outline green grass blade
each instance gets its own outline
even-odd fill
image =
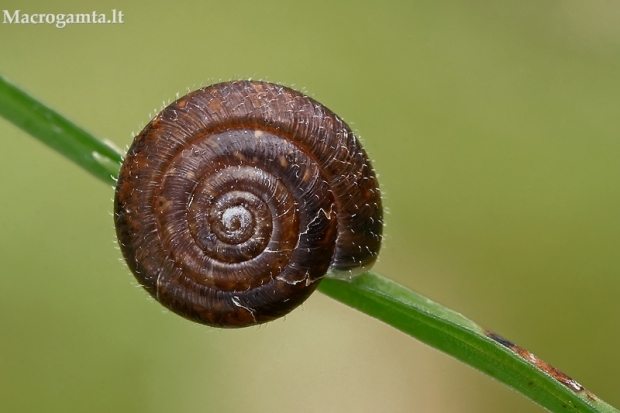
[[[592,412],[619,413],[616,409],[602,401],[567,376],[537,358],[529,352],[482,328],[472,321],[457,313],[432,301],[427,298],[375,273],[368,272],[350,281],[331,279],[324,279],[319,286],[319,290],[331,297],[382,321],[429,345],[442,351],[487,374],[521,393],[533,401],[553,412]],[[527,360],[536,360],[536,365]]]
[[[113,178],[117,175],[123,155],[111,146],[93,136],[56,112],[35,99],[0,75],[0,114],[14,124],[71,160],[98,178],[108,183],[115,183]]]
[[[416,293],[390,280],[369,272],[349,281],[325,278],[318,289],[327,295],[386,323],[454,357],[517,390],[530,399],[553,412],[578,412],[620,413],[620,411],[605,403],[566,376],[519,347],[483,329],[471,320]],[[122,155],[111,146],[99,140],[13,85],[0,76],[0,114],[24,130],[73,161],[98,178],[108,183],[113,183],[118,174]]]

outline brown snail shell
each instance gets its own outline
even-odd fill
[[[382,240],[382,205],[377,180],[367,155],[350,129],[339,117],[315,100],[286,87],[259,81],[236,81],[217,84],[190,93],[170,105],[157,115],[135,139],[126,156],[118,179],[115,196],[115,224],[121,250],[129,267],[142,286],[165,307],[191,320],[216,327],[242,327],[266,322],[289,313],[312,293],[326,273],[358,274],[373,266]]]

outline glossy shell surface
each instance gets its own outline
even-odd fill
[[[265,82],[238,81],[218,84],[195,91],[177,100],[157,115],[135,139],[124,160],[115,192],[115,224],[123,257],[138,281],[157,301],[178,314],[194,321],[217,327],[242,327],[266,322],[286,314],[306,299],[326,273],[355,275],[369,268],[376,260],[382,237],[382,206],[377,180],[367,156],[349,127],[335,114],[314,100],[289,88]]]

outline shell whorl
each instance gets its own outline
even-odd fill
[[[163,305],[189,319],[217,327],[240,327],[266,322],[286,314],[306,299],[327,272],[358,274],[372,266],[380,248],[382,233],[382,206],[377,180],[367,155],[350,129],[338,116],[314,100],[289,88],[265,82],[238,81],[216,84],[190,93],[170,105],[157,115],[134,140],[123,163],[115,192],[115,222],[121,250],[128,265],[142,286]]]

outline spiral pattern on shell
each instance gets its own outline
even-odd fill
[[[377,180],[367,155],[347,125],[327,108],[307,96],[286,87],[259,81],[239,81],[216,84],[190,93],[170,105],[157,115],[135,139],[126,156],[118,179],[115,196],[115,223],[121,250],[128,265],[142,286],[164,306],[193,321],[220,327],[240,327],[266,322],[286,314],[306,299],[327,272],[357,275],[372,266],[380,248],[382,233],[382,206]]]

